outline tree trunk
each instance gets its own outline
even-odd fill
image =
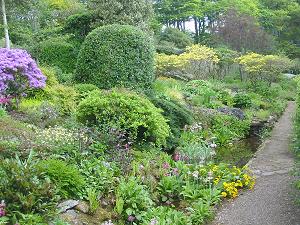
[[[242,68],[239,64],[239,68],[240,78],[241,82],[243,82],[243,73]]]
[[[8,28],[7,18],[6,16],[5,1],[3,0],[1,0],[2,6],[3,23],[4,27],[5,41],[5,48],[10,49],[10,42]]]
[[[198,24],[197,17],[194,17],[194,21],[195,31],[195,43],[198,43],[199,41],[199,35]]]

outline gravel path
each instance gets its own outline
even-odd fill
[[[251,191],[247,191],[236,199],[231,202],[225,203],[221,208],[212,225],[300,225],[300,207],[294,204],[293,187],[290,186],[293,179],[289,172],[293,167],[293,156],[289,149],[289,145],[292,132],[292,117],[295,110],[295,103],[289,102],[288,106],[284,114],[278,122],[273,130],[270,138],[265,142],[256,155],[249,163],[249,167],[253,170],[257,178],[256,187]]]

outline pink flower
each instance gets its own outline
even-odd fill
[[[5,104],[10,103],[11,99],[12,98],[6,97],[0,97],[0,104]]]
[[[176,151],[173,155],[173,160],[175,161],[179,161],[180,159],[180,154],[177,152]]]
[[[134,216],[130,215],[127,220],[130,222],[133,222],[136,218]]]
[[[169,169],[170,167],[170,165],[166,162],[164,162],[162,166],[164,169]]]
[[[178,176],[179,174],[179,169],[178,168],[174,168],[172,172],[174,176],[175,175]]]
[[[5,200],[2,200],[0,206],[0,217],[2,217],[6,215],[6,211],[5,210],[6,205],[4,201]]]

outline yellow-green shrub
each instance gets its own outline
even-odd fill
[[[60,84],[49,88],[45,89],[46,93],[46,98],[52,103],[59,108],[60,113],[64,115],[66,115],[70,114],[74,112],[76,108],[76,100],[78,96],[78,95],[74,88],[72,87],[61,85]]]
[[[266,81],[270,84],[274,81],[276,81],[279,77],[279,75],[289,68],[293,66],[291,60],[286,57],[282,56],[274,55],[262,55],[255,53],[249,53],[247,54],[242,56],[237,59],[238,63],[243,66],[244,71],[248,74],[250,80],[253,82],[260,80],[262,80]]]
[[[186,52],[180,55],[174,55],[156,54],[156,67],[158,75],[167,75],[174,74],[178,73],[189,78],[202,78],[207,76],[215,67],[219,60],[216,52],[211,48],[205,46],[199,45],[192,45],[186,49]]]

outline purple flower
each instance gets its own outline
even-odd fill
[[[130,222],[133,222],[136,218],[133,216],[132,215],[128,216],[128,219],[126,219]]]
[[[27,88],[41,88],[45,87],[46,83],[46,78],[38,67],[36,63],[26,51],[21,49],[11,49],[1,48],[0,51],[0,95],[6,96],[10,94],[23,94]]]

